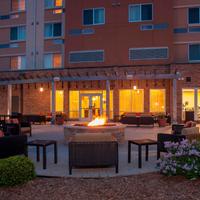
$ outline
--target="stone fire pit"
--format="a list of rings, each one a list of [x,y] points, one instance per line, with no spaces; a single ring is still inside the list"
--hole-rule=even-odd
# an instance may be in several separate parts
[[[71,137],[78,133],[80,134],[89,133],[96,134],[105,133],[110,134],[116,138],[119,143],[124,143],[125,139],[125,134],[124,134],[126,126],[120,123],[106,123],[105,125],[101,125],[93,127],[91,126],[87,126],[87,123],[77,123],[69,125],[68,125],[64,127],[64,133],[65,141],[68,143]]]

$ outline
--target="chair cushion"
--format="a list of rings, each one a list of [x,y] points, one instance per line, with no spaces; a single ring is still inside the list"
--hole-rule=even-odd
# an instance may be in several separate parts
[[[4,137],[4,132],[0,130],[0,138],[3,137]]]
[[[183,128],[182,131],[182,135],[186,135],[199,134],[199,127],[191,127],[189,128]]]
[[[83,134],[78,134],[74,135],[71,139],[71,142],[106,142],[117,141],[117,139],[113,137],[110,133],[81,133]]]
[[[21,132],[24,133],[30,132],[30,127],[21,127]]]

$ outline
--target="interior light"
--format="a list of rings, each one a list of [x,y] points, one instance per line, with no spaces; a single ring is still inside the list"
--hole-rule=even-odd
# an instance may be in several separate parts
[[[137,88],[137,86],[135,84],[133,87],[133,90],[136,90]]]

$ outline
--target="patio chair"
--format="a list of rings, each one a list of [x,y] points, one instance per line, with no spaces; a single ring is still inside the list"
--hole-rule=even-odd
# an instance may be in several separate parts
[[[106,135],[102,133],[103,134],[76,134],[73,138],[69,143],[69,174],[72,174],[72,168],[93,167],[100,167],[115,166],[115,172],[118,173],[118,144],[116,140],[110,135],[106,134]]]
[[[23,155],[27,156],[27,136],[5,136],[0,138],[0,158],[4,158],[17,155]]]
[[[139,126],[142,125],[150,125],[154,127],[154,118],[152,116],[148,115],[143,115],[141,116],[140,116],[138,120],[139,120]]]

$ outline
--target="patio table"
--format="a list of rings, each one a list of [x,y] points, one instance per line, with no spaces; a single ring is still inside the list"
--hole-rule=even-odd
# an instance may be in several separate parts
[[[142,168],[142,146],[145,146],[146,148],[146,161],[148,161],[149,153],[149,145],[157,145],[157,141],[149,139],[139,139],[137,140],[129,140],[128,143],[128,163],[132,162],[131,161],[131,144],[137,145],[138,147],[138,168]]]
[[[54,145],[54,163],[57,163],[57,142],[54,140],[34,140],[27,143],[28,146],[35,146],[36,148],[37,158],[37,162],[41,161],[40,160],[40,147],[44,148],[43,149],[43,169],[46,169],[46,159],[47,161],[46,156],[47,158],[46,153],[46,147],[50,145]]]

